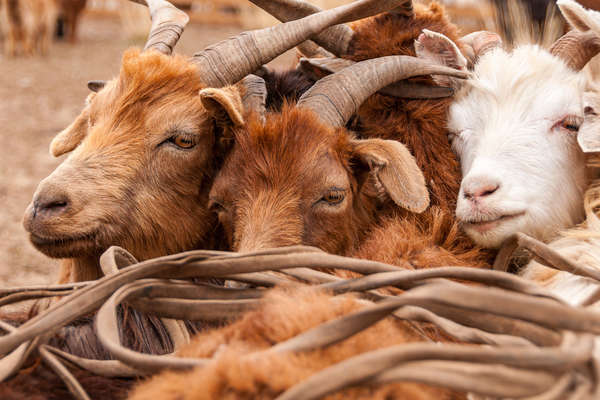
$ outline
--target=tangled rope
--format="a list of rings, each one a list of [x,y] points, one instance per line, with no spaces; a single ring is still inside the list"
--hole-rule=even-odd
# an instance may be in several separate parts
[[[7,333],[0,337],[0,379],[5,380],[18,371],[31,353],[37,351],[42,358],[65,382],[76,399],[90,398],[65,365],[73,365],[100,375],[112,377],[129,377],[153,374],[165,369],[183,370],[206,365],[211,359],[178,358],[172,354],[158,355],[143,354],[124,347],[120,341],[117,309],[123,302],[139,311],[174,320],[213,320],[236,316],[258,305],[266,289],[281,283],[303,282],[312,284],[316,290],[326,290],[338,295],[354,291],[373,303],[369,307],[325,323],[268,349],[245,356],[254,358],[277,352],[302,352],[326,347],[344,340],[389,316],[405,320],[431,323],[460,342],[479,346],[450,343],[408,343],[361,354],[319,372],[279,396],[279,400],[316,399],[352,386],[408,381],[430,384],[467,392],[485,398],[554,399],[600,399],[600,370],[594,354],[594,337],[600,334],[600,312],[593,310],[599,294],[592,294],[584,307],[572,307],[534,283],[504,272],[515,249],[525,248],[539,261],[550,267],[600,280],[599,272],[574,265],[544,244],[522,234],[516,234],[501,251],[492,270],[446,267],[413,271],[373,261],[355,259],[327,254],[316,248],[297,246],[245,254],[211,251],[193,251],[139,262],[123,249],[114,246],[101,257],[101,266],[107,275],[96,281],[62,285],[26,287],[0,290],[0,306],[25,300],[52,297],[63,297],[18,328],[0,321],[0,328]],[[45,344],[50,336],[79,317],[94,312],[98,339],[115,360],[95,360],[79,357]],[[192,278],[217,278],[253,284],[257,288],[232,288],[192,282]],[[323,268],[348,270],[361,274],[359,278],[345,279],[322,272]],[[392,286],[405,291],[398,295],[385,295],[375,290]]]

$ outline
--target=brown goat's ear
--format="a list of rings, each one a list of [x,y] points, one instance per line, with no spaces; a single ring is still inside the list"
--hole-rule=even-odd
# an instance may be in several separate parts
[[[244,125],[243,111],[244,112],[242,101],[237,87],[230,86],[225,88],[209,88],[201,90],[199,93],[202,103],[209,114],[221,127],[233,126],[238,127]]]
[[[87,134],[89,121],[89,109],[87,105],[77,118],[65,129],[57,134],[50,143],[50,154],[57,157],[72,151],[81,143]]]
[[[414,158],[405,146],[398,142],[393,140],[370,139],[366,140],[359,140],[354,142],[354,156],[370,169],[370,175],[380,187],[375,189],[382,189],[396,204],[413,212],[422,213],[429,205],[429,194],[424,177]]]
[[[460,70],[466,71],[468,66],[468,62],[455,43],[443,34],[427,30],[423,30],[423,32],[415,42],[415,49],[417,57],[431,62],[437,64],[442,65]],[[446,76],[433,76],[434,80],[440,85],[445,86],[459,87],[463,81]]]

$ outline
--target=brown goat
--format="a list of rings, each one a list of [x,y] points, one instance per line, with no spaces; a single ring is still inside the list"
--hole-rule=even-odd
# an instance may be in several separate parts
[[[461,179],[459,164],[448,139],[447,114],[451,99],[430,99],[402,98],[378,93],[367,99],[358,110],[348,126],[361,137],[397,140],[405,145],[414,157],[425,178],[428,187],[431,204],[430,209],[417,216],[397,209],[392,217],[385,218],[365,244],[365,248],[353,254],[362,258],[373,258],[395,264],[417,267],[450,265],[486,266],[491,258],[491,253],[480,249],[460,230],[454,215]],[[457,29],[447,18],[444,8],[435,2],[428,5],[415,4],[413,16],[388,12],[350,24],[354,33],[344,54],[338,55],[353,61],[358,61],[391,55],[415,55],[414,43],[424,29],[442,32],[460,45]],[[411,83],[433,86],[434,82],[428,77],[410,78]],[[332,71],[310,71],[318,76]],[[310,66],[318,70],[318,62]],[[293,74],[289,80],[298,78]]]
[[[278,289],[270,292],[259,309],[248,313],[239,321],[225,328],[196,336],[191,343],[178,353],[183,357],[215,358],[210,364],[184,373],[166,372],[158,375],[135,389],[128,399],[139,400],[151,398],[196,400],[205,399],[271,399],[320,370],[353,356],[373,350],[404,343],[422,341],[423,337],[406,323],[388,318],[344,341],[326,348],[304,353],[284,353],[264,355],[253,357],[253,353],[260,352],[321,324],[363,308],[365,303],[352,296],[336,297],[307,288],[294,289]],[[325,399],[386,399],[437,400],[462,399],[466,397],[446,390],[409,383],[363,386],[342,391]]]
[[[58,8],[56,0],[0,0],[0,25],[4,38],[4,53],[9,56],[15,56],[18,52],[19,43],[22,47],[22,52],[26,55],[40,54],[45,55],[48,51],[53,36]]]

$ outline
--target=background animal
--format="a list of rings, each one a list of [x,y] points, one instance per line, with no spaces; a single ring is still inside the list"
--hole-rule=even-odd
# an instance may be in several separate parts
[[[77,40],[78,23],[82,12],[86,6],[87,0],[59,0],[59,22],[62,26],[63,36],[71,43],[75,43]]]
[[[0,25],[3,29],[4,43],[4,53],[9,56],[14,56],[20,51],[26,55],[41,54],[43,55],[47,53],[52,40],[58,8],[56,0],[3,0],[0,3]]]

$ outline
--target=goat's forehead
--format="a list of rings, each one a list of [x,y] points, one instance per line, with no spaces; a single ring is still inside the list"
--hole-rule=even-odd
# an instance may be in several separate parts
[[[579,115],[582,111],[582,93],[584,81],[581,75],[569,69],[563,62],[546,51],[536,46],[522,46],[509,53],[499,49],[484,56],[476,66],[474,76],[468,83],[451,107],[449,124],[451,130],[459,131],[467,128],[476,129],[500,121],[504,124],[516,125],[536,121],[552,120],[571,114]]]

